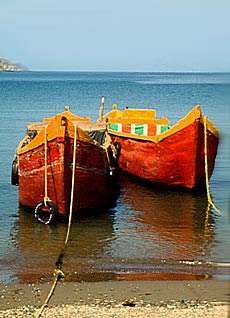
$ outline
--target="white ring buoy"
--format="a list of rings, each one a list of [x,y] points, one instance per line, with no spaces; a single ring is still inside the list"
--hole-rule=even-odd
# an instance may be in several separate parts
[[[34,215],[37,220],[42,223],[47,225],[52,223],[56,220],[57,214],[57,209],[55,205],[52,201],[46,201],[46,203],[45,204],[44,200],[39,202],[38,203],[35,208],[35,212]]]

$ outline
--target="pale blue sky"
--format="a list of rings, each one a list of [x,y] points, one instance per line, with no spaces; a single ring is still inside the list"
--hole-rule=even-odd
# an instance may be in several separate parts
[[[30,70],[38,70],[135,71],[230,71],[230,0],[224,0],[133,0],[67,0],[63,1],[55,0],[0,0],[0,57],[5,57],[15,62],[20,62],[26,65]]]

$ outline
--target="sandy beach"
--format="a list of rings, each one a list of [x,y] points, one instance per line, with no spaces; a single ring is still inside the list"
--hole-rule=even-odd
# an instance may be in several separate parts
[[[125,281],[94,282],[89,283],[85,282],[80,283],[59,281],[52,297],[48,305],[43,312],[42,317],[122,317],[126,318],[153,317],[230,317],[229,305],[230,291],[230,281],[219,281],[209,280],[207,281],[133,281],[129,282]],[[34,317],[35,312],[39,310],[43,304],[52,286],[52,282],[48,283],[38,284],[0,285],[0,317]]]

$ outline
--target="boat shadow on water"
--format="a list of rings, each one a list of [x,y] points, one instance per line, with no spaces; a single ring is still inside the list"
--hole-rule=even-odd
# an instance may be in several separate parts
[[[205,195],[201,194],[197,195],[190,193],[157,188],[137,181],[129,176],[120,173],[119,177],[120,191],[117,199],[115,208],[107,210],[88,210],[75,217],[72,224],[70,236],[63,262],[63,270],[67,281],[129,280],[144,279],[150,280],[159,279],[197,279],[211,278],[216,271],[208,263],[212,252],[212,248],[215,243],[215,217],[207,209],[208,203]],[[15,276],[21,282],[50,281],[55,264],[64,244],[67,226],[66,222],[59,222],[55,224],[46,226],[37,222],[33,216],[30,210],[20,207],[18,220],[16,226],[16,233],[13,241],[20,254],[19,264],[14,268]]]

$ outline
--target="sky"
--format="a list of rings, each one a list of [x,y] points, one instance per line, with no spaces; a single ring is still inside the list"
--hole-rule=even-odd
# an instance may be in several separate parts
[[[32,70],[100,71],[127,71],[174,72],[178,71],[221,72],[230,72],[230,0],[93,0],[0,0],[0,57],[8,58],[11,62],[20,62]]]

